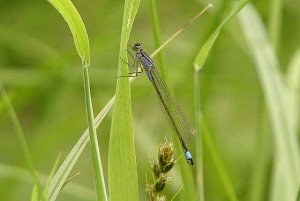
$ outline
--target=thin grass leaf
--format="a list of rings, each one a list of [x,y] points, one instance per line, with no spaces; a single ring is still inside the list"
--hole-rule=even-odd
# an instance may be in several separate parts
[[[36,170],[32,155],[31,155],[23,130],[16,114],[8,96],[1,82],[0,85],[0,92],[2,99],[4,107],[6,108],[13,124],[16,131],[17,138],[26,161],[28,167],[32,177],[34,181],[34,191],[32,191],[38,194],[38,195],[41,194],[41,187],[40,182],[38,176],[37,170]]]
[[[280,35],[282,20],[282,11],[283,1],[281,0],[273,0],[269,2],[271,3],[270,7],[269,24],[269,30],[270,40],[272,45],[275,50],[277,50],[279,42],[280,37],[281,33]]]
[[[65,181],[64,186],[63,184],[62,189],[68,184],[76,177],[81,174],[80,173],[79,171],[78,173],[77,173],[73,175]]]
[[[61,153],[60,153],[57,158],[51,170],[50,174],[48,178],[48,180],[44,189],[43,195],[43,199],[46,200],[49,189],[50,184],[57,169],[59,164],[59,161],[61,157]]]
[[[210,156],[213,162],[221,180],[223,186],[228,198],[228,200],[233,201],[238,201],[238,198],[234,190],[234,188],[231,180],[222,161],[214,144],[212,138],[211,140],[211,135],[207,127],[207,125],[203,117],[200,120],[200,124],[203,136],[203,140],[209,151]]]
[[[14,166],[1,163],[0,164],[0,176],[1,180],[4,179],[14,180],[20,182],[31,184],[33,183],[30,173],[25,169]],[[65,189],[63,193],[74,198],[81,200],[92,200],[95,198],[94,194],[94,190],[81,185],[73,182],[72,182],[68,184],[68,188]],[[39,173],[40,179],[42,184],[46,184],[47,180],[49,177],[49,175],[44,175],[46,174]]]
[[[178,195],[182,189],[183,187],[183,185],[182,185],[175,194],[170,201],[173,201]]]
[[[133,201],[138,200],[138,185],[137,170],[132,122],[131,105],[131,100],[129,82],[129,78],[117,78],[116,99],[114,107],[111,127],[108,158],[109,187],[110,191],[110,200],[117,201],[125,201],[123,200]],[[119,52],[120,58],[124,58],[127,60],[124,50],[127,46],[131,30],[139,5],[139,0],[125,0],[125,4],[123,18],[121,37],[120,48]],[[121,76],[128,75],[128,69],[126,63],[119,59],[118,68],[118,75]]]
[[[169,43],[179,35],[189,26],[203,14],[214,5],[210,4],[208,4],[206,7],[193,17],[185,24],[178,30],[172,35],[158,48],[150,55],[150,57],[154,57],[155,56]]]
[[[265,192],[267,192],[269,188],[268,186],[269,180],[269,176],[270,166],[272,159],[271,149],[272,145],[270,143],[271,133],[271,129],[268,123],[269,119],[268,116],[268,112],[266,108],[264,103],[260,103],[260,108],[259,112],[261,115],[257,120],[258,124],[257,141],[257,146],[253,149],[255,149],[255,156],[253,166],[253,170],[251,175],[250,184],[248,188],[249,190],[248,201],[266,201],[266,196]],[[261,99],[260,102],[264,102]]]
[[[39,187],[35,184],[34,183],[33,189],[31,195],[31,201],[38,201],[39,199]]]
[[[89,65],[90,65],[90,52],[88,36],[83,22],[78,12],[70,0],[48,0],[56,9],[63,17],[68,24],[69,27],[73,36],[74,42],[78,53],[81,58],[84,65],[84,66]]]
[[[204,189],[204,175],[203,171],[204,167],[203,162],[203,152],[202,131],[200,128],[200,123],[198,123],[202,117],[201,116],[201,110],[200,105],[201,101],[200,96],[200,79],[199,72],[201,71],[195,71],[194,76],[194,83],[195,103],[195,111],[196,127],[195,127],[198,133],[195,140],[196,140],[195,146],[196,148],[196,155],[195,160],[199,167],[196,172],[196,184],[197,194],[198,200],[204,201],[205,200]]]
[[[68,177],[79,157],[88,143],[90,139],[89,136],[89,132],[87,128],[85,131],[77,142],[72,149],[58,170],[52,180],[49,189],[48,195],[48,199],[52,198],[52,196],[54,200],[57,196]],[[98,127],[106,115],[113,105],[115,101],[115,96],[113,96],[107,104],[96,117],[95,119],[96,127]]]
[[[104,179],[97,137],[93,111],[92,104],[90,89],[90,84],[88,71],[88,67],[90,63],[90,53],[88,36],[85,27],[81,18],[79,14],[74,6],[71,1],[67,0],[60,1],[58,0],[48,0],[61,14],[67,22],[72,33],[77,51],[82,60],[83,71],[84,87],[87,116],[88,123],[91,142],[91,147],[92,159],[94,170],[94,174],[97,197],[97,200],[107,200],[106,189]],[[66,177],[64,177],[64,181],[60,183],[56,186],[56,190],[50,192],[55,192],[54,194],[50,194],[49,200],[55,200],[65,181]]]
[[[300,97],[299,93],[300,89],[300,50],[298,50],[294,55],[292,58],[290,63],[288,67],[287,77],[288,91],[288,99],[286,104],[289,108],[288,117],[288,121],[290,124],[291,129],[296,133],[298,131],[299,127],[300,109],[299,105],[300,101]]]
[[[161,31],[159,19],[157,4],[157,0],[149,0],[149,7],[151,18],[151,23],[153,31],[154,42],[155,48],[159,48],[161,45]],[[162,77],[167,84],[168,82],[168,77],[167,73],[168,71],[166,69],[164,57],[162,52],[159,52],[157,56],[158,65],[157,65],[161,73]]]
[[[274,140],[275,142],[274,163],[272,179],[271,200],[273,201],[290,200],[295,200],[296,198],[300,182],[300,168],[299,147],[296,133],[294,133],[288,122],[288,113],[289,111],[285,104],[286,100],[287,88],[279,71],[279,65],[272,47],[269,42],[265,28],[257,12],[253,6],[250,5],[244,9],[239,16],[240,22],[256,64],[257,71],[262,87],[263,92],[265,95],[266,104],[269,114],[272,127]]]
[[[194,62],[194,67],[196,71],[199,71],[203,66],[212,47],[219,34],[223,28],[235,15],[239,13],[239,11],[250,1],[248,0],[241,0],[231,11],[228,15],[221,23],[216,29],[214,32],[205,43],[202,47],[197,56]]]
[[[89,129],[91,143],[91,150],[93,166],[94,174],[96,189],[97,196],[97,200],[101,201],[104,200],[108,200],[107,197],[105,184],[103,170],[101,162],[100,151],[97,136],[94,118],[90,88],[90,83],[89,79],[88,66],[83,66],[84,80],[84,89],[86,106],[87,116],[88,125]]]

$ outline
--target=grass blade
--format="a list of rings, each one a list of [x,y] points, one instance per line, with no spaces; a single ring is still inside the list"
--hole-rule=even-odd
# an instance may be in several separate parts
[[[216,168],[222,183],[225,191],[228,197],[228,200],[233,201],[238,201],[237,195],[236,194],[232,183],[224,165],[215,147],[212,138],[211,140],[211,135],[203,118],[201,118],[200,121],[200,125],[202,129],[203,139],[204,142],[208,149],[211,156],[213,162]]]
[[[159,19],[157,4],[157,0],[149,0],[149,8],[151,16],[151,23],[153,31],[154,40],[155,48],[159,48],[161,45],[161,31]],[[162,77],[167,84],[168,82],[168,77],[166,68],[165,63],[164,57],[162,52],[160,52],[159,54],[158,52],[157,59],[158,63],[157,66],[158,66],[161,73]]]
[[[270,1],[271,6],[269,20],[269,30],[270,40],[274,49],[277,50],[280,37],[281,26],[282,22],[282,9],[283,1],[281,0],[274,0]]]
[[[266,104],[270,117],[276,149],[275,149],[272,187],[271,192],[271,201],[290,200],[295,200],[296,198],[300,181],[300,174],[299,147],[296,135],[291,128],[288,122],[288,113],[289,111],[285,104],[287,88],[279,71],[279,66],[274,52],[268,40],[266,31],[262,22],[257,12],[254,7],[249,5],[244,10],[239,17],[241,25],[247,40],[254,59],[256,63],[257,72],[259,76],[264,94],[265,94]]]
[[[58,194],[68,177],[75,164],[89,141],[90,141],[88,128],[85,131],[77,142],[72,149],[62,164],[53,178],[50,185],[48,195],[48,199],[51,197],[57,197]],[[107,104],[96,117],[95,119],[96,127],[98,127],[106,115],[113,105],[115,101],[115,96],[111,98],[111,99]]]
[[[208,4],[206,7],[193,17],[177,31],[172,35],[158,48],[149,56],[152,57],[156,56],[156,54],[157,54],[169,43],[174,39],[180,34],[189,26],[197,19],[209,9],[212,7],[212,4]]]
[[[59,164],[59,159],[60,161],[61,154],[59,154],[53,166],[49,176],[48,179],[48,180],[44,189],[43,195],[43,199],[46,200],[49,189],[50,183],[53,178],[54,175],[56,171]]]
[[[70,0],[48,0],[56,9],[63,17],[68,24],[69,27],[73,36],[74,42],[78,53],[81,58],[83,63],[84,63],[84,66],[90,64],[90,52],[88,36],[83,22],[78,12]]]
[[[25,169],[10,165],[6,164],[0,163],[0,175],[1,181],[6,179],[9,180],[14,180],[19,182],[24,183],[32,184],[33,182],[31,178],[31,174]],[[73,182],[69,182],[71,183],[68,183],[68,188],[65,188],[63,193],[68,196],[82,200],[91,200],[95,199],[94,192],[94,190],[81,185]],[[41,183],[47,185],[46,183],[50,176],[45,174],[39,173]]]
[[[299,106],[300,98],[299,94],[300,84],[300,50],[298,50],[294,55],[288,67],[287,77],[288,89],[288,95],[289,99],[287,103],[286,104],[288,108],[289,106],[288,118],[290,125],[291,129],[296,133],[298,131],[299,127],[300,110]]]
[[[272,160],[272,156],[271,152],[272,146],[270,143],[271,133],[271,129],[269,123],[268,112],[265,106],[264,100],[260,99],[260,107],[259,113],[262,115],[257,119],[258,125],[257,140],[257,144],[255,148],[255,162],[253,165],[253,170],[251,176],[250,184],[248,188],[249,190],[248,201],[265,201],[267,196],[265,192],[268,192],[269,188],[270,175],[269,173],[271,165]]]
[[[204,187],[203,158],[203,144],[202,140],[203,132],[200,128],[199,121],[202,117],[201,116],[201,110],[200,105],[201,101],[200,96],[200,80],[199,71],[194,73],[194,83],[195,103],[195,109],[196,129],[198,134],[195,139],[196,141],[195,145],[196,149],[196,156],[195,160],[199,167],[196,172],[196,184],[198,200],[204,201],[205,199],[204,191]]]
[[[37,171],[35,167],[35,165],[27,143],[25,137],[23,130],[16,114],[8,96],[1,82],[0,85],[0,92],[2,99],[4,107],[6,108],[14,126],[19,144],[26,160],[27,165],[34,181],[35,181],[33,192],[33,197],[39,196],[37,195],[41,194],[41,187]]]
[[[71,1],[67,0],[60,1],[58,0],[48,0],[61,14],[65,20],[68,24],[74,39],[75,45],[78,53],[82,60],[83,71],[84,87],[85,96],[86,104],[87,118],[91,142],[91,146],[92,160],[94,169],[94,173],[95,183],[97,195],[97,200],[107,200],[106,189],[104,179],[97,137],[93,111],[92,104],[90,89],[90,84],[88,71],[88,67],[90,63],[90,53],[88,36],[83,22],[79,14],[74,6]],[[67,177],[62,177],[65,179],[60,181],[59,185],[55,187],[57,189],[51,191],[48,197],[51,200],[55,200],[65,181]]]
[[[211,140],[208,132],[204,131],[207,136],[202,136],[202,132],[203,126],[201,122],[203,117],[201,117],[201,113],[200,84],[200,71],[204,65],[208,55],[211,49],[219,35],[224,26],[234,17],[238,14],[241,9],[247,4],[249,0],[241,0],[231,11],[227,16],[216,29],[202,47],[199,52],[194,62],[194,67],[195,71],[194,76],[195,100],[196,130],[200,134],[196,136],[196,163],[199,164],[199,168],[197,170],[197,184],[198,200],[204,200],[204,190],[203,167],[203,163],[202,154],[203,156],[202,147],[202,137],[207,145],[208,142],[208,146],[212,155],[215,164],[219,173],[220,177],[229,199],[233,201],[238,200],[234,190],[234,188],[231,182],[223,164],[216,151]]]
[[[31,195],[31,201],[38,201],[39,199],[39,194],[38,189],[39,189],[36,184],[34,184],[33,189]]]
[[[194,62],[194,67],[196,71],[200,70],[203,66],[210,51],[213,45],[219,34],[223,28],[235,15],[239,13],[239,11],[250,1],[248,0],[241,0],[232,10],[228,15],[221,23],[210,37],[205,43],[202,47],[197,56]]]
[[[129,78],[117,78],[116,96],[111,127],[109,147],[108,168],[109,178],[110,200],[117,201],[129,200],[132,201],[138,200],[138,186],[137,171],[133,132],[131,108],[131,100],[129,82]],[[139,0],[125,0],[121,38],[119,54],[121,58],[125,58],[127,59],[124,51],[127,47],[129,37],[134,20],[139,4]],[[126,64],[119,59],[118,68],[118,76],[124,75],[128,75],[128,69]]]
[[[89,79],[88,66],[83,66],[84,78],[84,87],[85,97],[87,116],[88,126],[90,135],[91,145],[91,150],[92,158],[94,173],[95,183],[97,196],[97,200],[107,200],[107,197],[105,184],[104,177],[101,160],[100,153],[97,136],[94,118],[90,88],[90,83]]]

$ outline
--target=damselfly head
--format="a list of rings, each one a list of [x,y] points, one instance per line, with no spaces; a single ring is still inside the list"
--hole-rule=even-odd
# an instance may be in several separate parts
[[[140,43],[135,43],[132,49],[137,52],[141,51],[142,49],[142,44]]]

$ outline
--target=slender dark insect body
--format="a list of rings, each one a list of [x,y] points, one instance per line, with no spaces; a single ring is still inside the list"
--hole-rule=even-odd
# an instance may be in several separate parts
[[[136,67],[136,72],[131,73],[133,78],[143,71],[144,69],[149,79],[153,85],[156,92],[159,98],[159,102],[161,103],[162,109],[165,115],[171,126],[175,131],[178,137],[185,155],[186,160],[189,164],[194,165],[192,157],[184,141],[184,137],[196,134],[195,133],[195,130],[191,127],[189,122],[185,116],[181,109],[176,102],[173,96],[167,86],[161,78],[157,70],[154,65],[153,61],[146,53],[142,48],[141,43],[136,43],[132,48],[136,54],[134,61],[133,67]],[[138,65],[135,64],[139,64],[143,67],[141,71],[138,71]]]

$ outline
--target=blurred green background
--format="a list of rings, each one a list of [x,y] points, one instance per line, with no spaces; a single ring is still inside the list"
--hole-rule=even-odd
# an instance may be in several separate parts
[[[81,62],[77,54],[70,31],[64,20],[47,1],[36,1],[0,0],[0,82],[5,86],[25,133],[28,144],[38,170],[42,174],[48,175],[58,154],[62,153],[62,161],[87,127],[83,91]],[[258,151],[263,149],[266,156],[261,165],[263,188],[259,189],[259,200],[268,200],[271,178],[273,141],[262,91],[250,52],[237,19],[233,19],[223,30],[211,52],[201,75],[201,93],[202,109],[214,143],[231,179],[239,200],[252,200],[253,186],[253,175],[257,166]],[[163,42],[209,2],[215,6],[166,47],[163,52],[168,72],[168,82],[178,100],[186,112],[189,119],[194,120],[193,62],[200,48],[220,22],[231,10],[233,1],[195,1],[157,1]],[[124,1],[88,1],[72,0],[82,17],[89,35],[91,51],[91,65],[90,70],[94,112],[98,114],[115,92],[121,28]],[[171,139],[170,130],[160,110],[156,95],[145,75],[141,75],[132,85],[132,105],[140,194],[140,200],[147,200],[144,189],[146,171],[150,177],[148,158],[156,157],[158,143],[163,142],[166,137]],[[29,200],[32,188],[32,181],[26,170],[26,164],[15,134],[15,130],[1,101],[0,103],[0,200]],[[280,71],[285,72],[292,57],[299,47],[300,41],[300,23],[299,2],[295,0],[284,0],[282,4],[276,52],[281,67]],[[78,161],[71,175],[80,172],[62,192],[57,200],[95,200],[93,173],[89,145]],[[155,50],[149,11],[149,1],[142,0],[140,5],[130,40],[132,44],[138,41],[142,43],[146,51],[150,53]],[[204,179],[206,201],[228,200],[214,166],[204,144],[203,154],[204,158]],[[105,176],[107,176],[107,156],[111,119],[110,112],[98,128],[98,133]],[[270,24],[272,1],[257,1],[252,1],[259,13],[267,29]],[[165,192],[169,198],[176,193],[182,184],[175,170]],[[262,137],[270,141],[268,145],[261,148],[260,141]],[[265,130],[263,137],[260,130]]]

